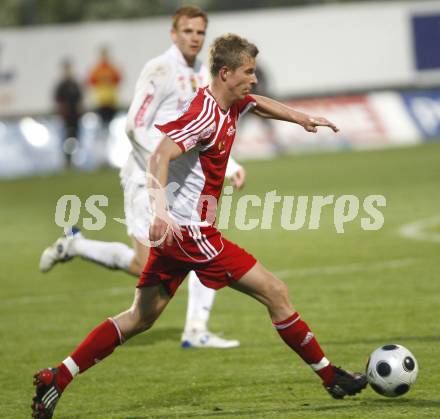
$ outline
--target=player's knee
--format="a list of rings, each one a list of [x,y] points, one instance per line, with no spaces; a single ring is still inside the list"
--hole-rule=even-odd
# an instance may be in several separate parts
[[[139,307],[135,306],[129,310],[132,328],[136,333],[140,333],[145,331],[151,328],[157,318],[154,314],[150,312],[145,314]]]
[[[280,304],[280,305],[285,306],[291,305],[289,297],[288,290],[287,286],[283,283],[279,287],[278,296],[278,300]]]
[[[154,323],[154,321],[150,321],[142,320],[141,321],[137,323],[136,328],[135,326],[136,333],[141,333],[146,331],[150,329]]]
[[[274,276],[272,276],[270,283],[269,297],[269,301],[272,306],[274,305],[279,306],[283,306],[290,303],[288,289],[287,285],[285,283]]]
[[[288,288],[286,284],[284,282],[280,281],[279,280],[278,290],[280,297],[286,300],[289,299]]]
[[[133,329],[137,332],[135,333],[141,333],[146,331],[152,327],[155,321],[155,319],[147,318],[143,318],[141,317],[136,320],[133,325]]]

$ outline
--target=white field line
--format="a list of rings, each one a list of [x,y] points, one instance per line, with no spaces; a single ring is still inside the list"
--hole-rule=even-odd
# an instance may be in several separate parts
[[[305,277],[312,276],[335,275],[347,274],[359,272],[372,271],[377,271],[385,269],[399,269],[413,264],[417,259],[406,258],[408,259],[400,259],[377,262],[368,262],[351,264],[317,267],[305,268],[291,269],[274,272],[275,275],[282,279],[292,277]]]
[[[376,262],[367,262],[351,264],[304,268],[275,271],[274,274],[282,279],[296,277],[300,277],[347,274],[359,272],[372,271],[377,271],[385,269],[397,269],[409,266],[416,262],[416,259],[409,259],[400,259]],[[70,301],[76,299],[95,297],[99,297],[134,294],[135,286],[135,280],[131,286],[117,287],[91,290],[87,291],[61,294],[39,295],[29,295],[13,298],[1,298],[1,308],[6,307],[20,305],[40,304],[56,302]]]
[[[436,243],[440,243],[440,233],[425,231],[427,229],[439,226],[440,224],[440,216],[437,216],[426,219],[418,220],[414,222],[406,224],[400,227],[398,231],[399,235],[406,238],[414,240],[432,242]]]
[[[8,298],[0,300],[2,306],[35,304],[65,301],[69,301],[73,299],[80,299],[84,297],[123,295],[127,295],[134,294],[136,281],[135,279],[132,286],[107,288],[96,290],[91,290],[87,291],[61,294],[41,295],[29,295],[16,298]]]

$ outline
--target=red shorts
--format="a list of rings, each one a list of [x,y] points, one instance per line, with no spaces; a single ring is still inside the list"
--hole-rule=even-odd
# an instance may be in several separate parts
[[[218,289],[230,285],[233,281],[237,281],[255,265],[256,259],[242,248],[222,237],[220,232],[213,226],[204,227],[188,226],[182,228],[183,241],[175,236],[172,246],[156,247],[151,248],[149,258],[137,284],[137,288],[163,284],[172,297],[190,271],[195,271],[200,281],[209,288]]]

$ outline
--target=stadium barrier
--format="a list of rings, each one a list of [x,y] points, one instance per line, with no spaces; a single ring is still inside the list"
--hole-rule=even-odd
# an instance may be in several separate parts
[[[438,140],[440,136],[440,90],[424,90],[426,91],[406,92],[401,95],[407,111],[413,122],[417,127],[423,138],[428,141]]]
[[[233,149],[234,156],[240,160],[248,159],[269,158],[279,154],[308,152],[346,150],[363,150],[399,146],[407,146],[419,144],[425,141],[436,141],[440,136],[440,89],[398,93],[391,91],[376,92],[362,95],[341,96],[285,101],[288,105],[313,115],[322,115],[335,122],[340,127],[340,132],[335,134],[329,129],[321,128],[317,134],[311,134],[296,125],[278,121],[265,120],[248,114],[240,121],[237,139]],[[13,177],[62,171],[64,167],[64,155],[62,150],[60,122],[54,117],[26,118],[0,123],[0,177]],[[124,131],[125,121],[125,112],[120,112],[105,131],[101,125],[98,116],[92,113],[86,113],[81,120],[79,141],[72,157],[74,166],[83,170],[92,170],[102,165],[108,164],[115,167],[121,167],[129,153],[131,147]]]
[[[346,2],[305,7],[294,7],[210,13],[207,38],[200,57],[206,64],[208,47],[217,36],[228,32],[240,34],[258,45],[261,53],[257,62],[265,76],[268,89],[274,96],[281,97],[291,94],[298,97],[327,95],[350,91],[359,92],[391,88],[437,86],[440,81],[440,61],[438,50],[440,39],[440,1],[418,0],[414,1],[372,2]],[[112,60],[124,75],[119,90],[120,107],[129,107],[138,75],[146,60],[163,52],[170,44],[170,17],[166,16],[141,19],[56,25],[37,25],[24,28],[0,28],[0,117],[50,113],[53,109],[53,89],[61,75],[61,63],[68,57],[72,63],[75,77],[80,83],[88,79],[90,71],[96,63],[97,53],[104,44],[110,49]],[[85,109],[91,109],[94,104],[92,95],[86,92],[84,99]],[[34,48],[41,44],[45,48]],[[320,52],[313,55],[310,51]]]

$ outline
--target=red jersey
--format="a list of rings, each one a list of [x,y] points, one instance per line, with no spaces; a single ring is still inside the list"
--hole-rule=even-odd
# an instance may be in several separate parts
[[[184,153],[176,159],[170,162],[168,180],[172,190],[178,188],[173,194],[168,196],[171,214],[179,225],[209,225],[214,223],[217,202],[221,194],[227,164],[231,149],[236,133],[238,118],[256,104],[255,99],[249,95],[233,104],[226,113],[218,105],[207,87],[199,90],[188,104],[179,118],[162,125],[155,125],[159,130],[170,138],[181,148]]]

